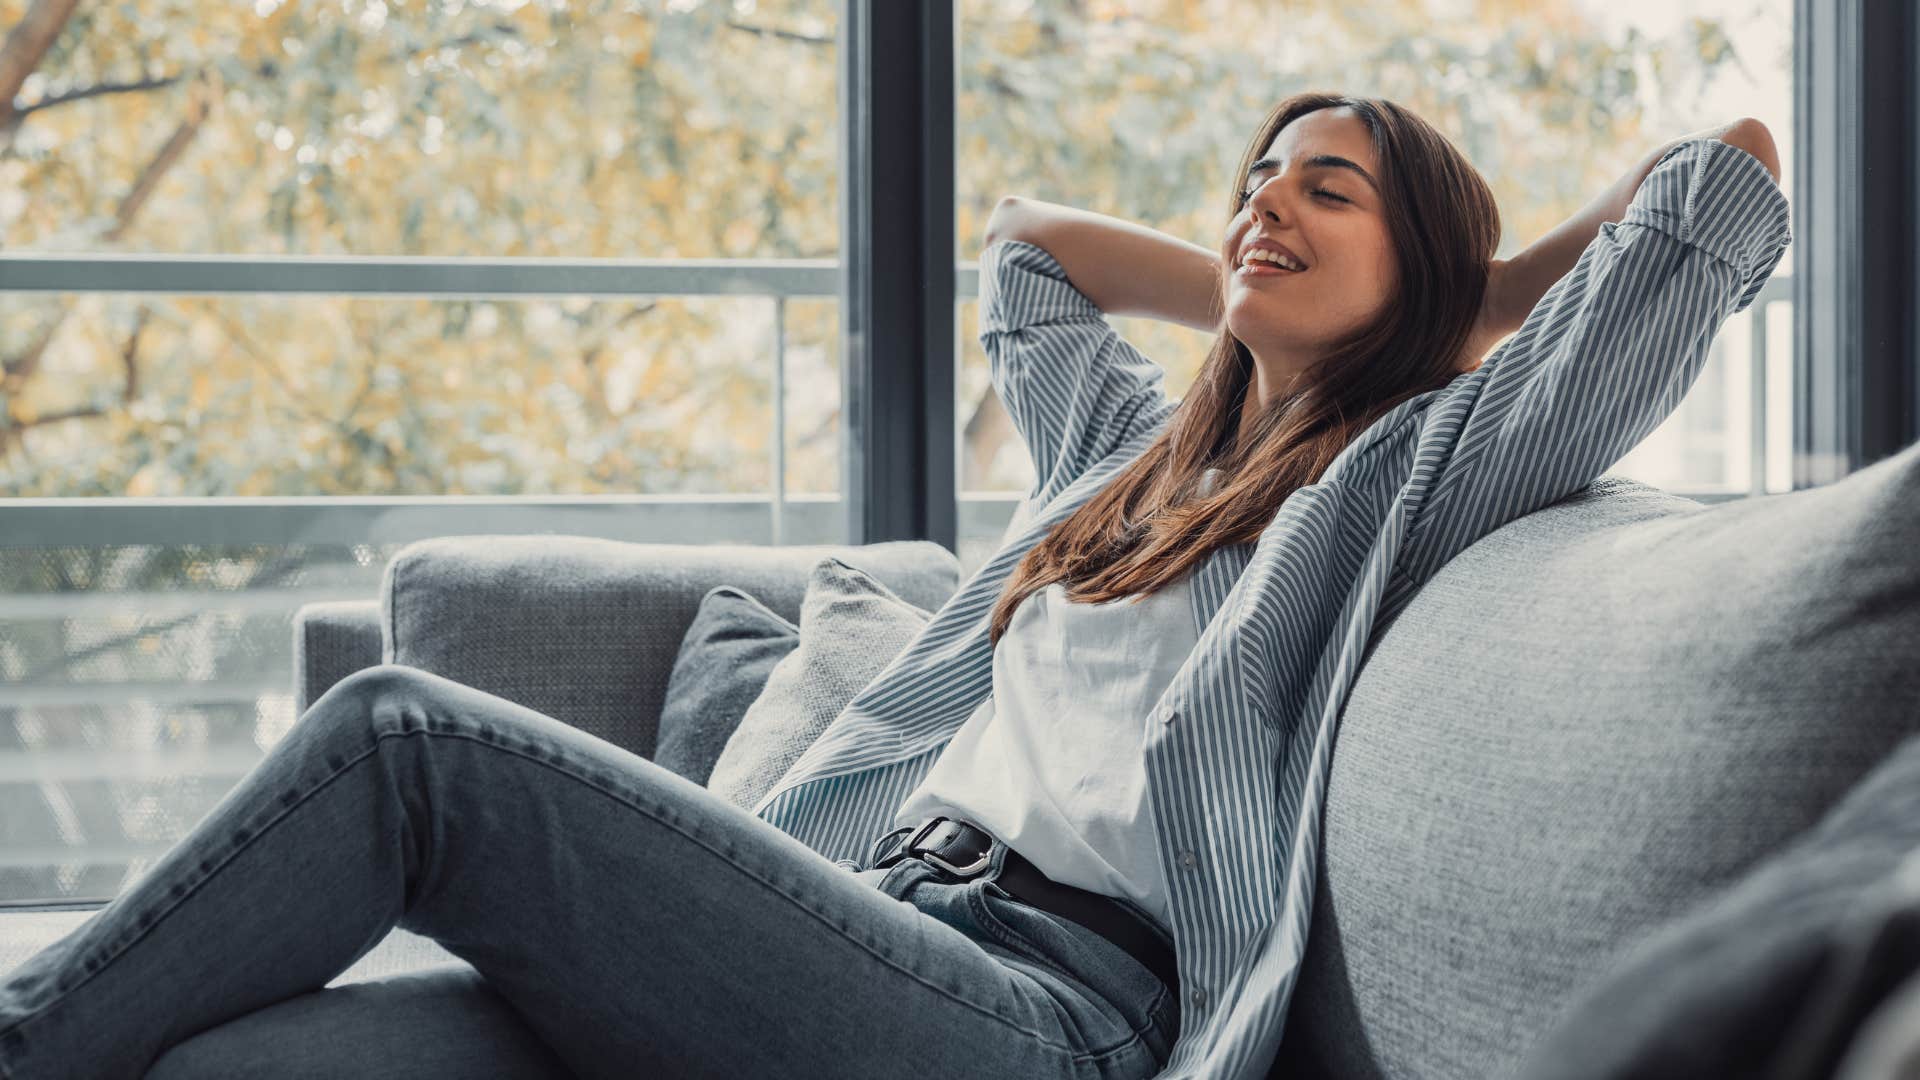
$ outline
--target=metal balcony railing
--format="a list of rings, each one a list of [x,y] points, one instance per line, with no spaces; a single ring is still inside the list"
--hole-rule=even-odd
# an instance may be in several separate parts
[[[784,383],[786,302],[793,298],[836,297],[840,271],[828,260],[605,260],[0,254],[0,293],[294,294],[459,298],[760,296],[769,302],[776,329],[770,364],[774,387],[773,490],[764,495],[577,496],[56,498],[0,499],[0,558],[28,556],[34,549],[124,546],[251,545],[348,549],[363,558],[336,564],[345,571],[289,587],[0,594],[0,637],[29,623],[133,617],[142,619],[253,618],[285,627],[300,605],[321,600],[373,599],[383,561],[377,553],[407,541],[450,534],[555,533],[671,543],[813,544],[842,542],[843,518],[839,496],[785,493]],[[0,748],[0,785],[37,785],[46,804],[19,841],[0,846],[0,872],[129,866],[164,855],[169,844],[139,837],[110,804],[78,806],[65,794],[98,782],[234,781],[251,769],[261,753],[247,744],[125,749]],[[0,716],[110,706],[170,712],[207,707],[291,714],[289,634],[277,633],[252,673],[81,682],[0,678]],[[1766,435],[1766,304],[1792,298],[1789,279],[1771,280],[1751,310],[1753,492],[1681,492],[1706,502],[1762,492]],[[982,559],[1009,523],[1020,493],[962,494],[960,510],[961,545]],[[976,263],[958,268],[956,301],[979,295]],[[185,795],[174,814],[195,815]]]
[[[592,496],[32,498],[0,500],[0,546],[246,543],[384,543],[458,532],[566,532],[620,539],[686,542],[818,543],[838,541],[838,497],[786,495],[784,418],[785,306],[789,298],[837,296],[839,267],[832,260],[616,260],[29,254],[0,253],[0,292],[148,292],[170,294],[297,294],[461,298],[692,296],[762,296],[769,299],[776,329],[771,366],[774,388],[771,490],[766,496]],[[1750,355],[1753,388],[1752,487],[1749,492],[1681,492],[1707,502],[1764,492],[1767,320],[1753,317]],[[1018,493],[962,497],[962,536],[998,535],[1018,501]],[[1791,296],[1791,279],[1776,276],[1763,290],[1748,314]],[[978,296],[978,264],[958,266],[956,300]]]

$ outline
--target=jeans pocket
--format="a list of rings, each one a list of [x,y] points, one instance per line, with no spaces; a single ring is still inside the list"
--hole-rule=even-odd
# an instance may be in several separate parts
[[[1005,947],[1020,954],[1027,959],[1075,982],[1083,982],[1081,974],[1063,963],[1057,949],[1049,951],[1029,936],[1031,929],[1030,920],[1035,917],[1045,918],[1049,916],[1023,904],[995,881],[983,878],[969,883],[966,887],[970,907],[978,921],[990,936]]]
[[[1122,1031],[1118,1043],[1142,1040],[1157,1058],[1172,1044],[1169,1030],[1172,993],[1150,969],[1104,936],[1082,924],[1022,902],[995,881],[984,879],[971,883],[968,891],[977,919],[995,940],[1075,984],[1085,993],[1104,1002]]]

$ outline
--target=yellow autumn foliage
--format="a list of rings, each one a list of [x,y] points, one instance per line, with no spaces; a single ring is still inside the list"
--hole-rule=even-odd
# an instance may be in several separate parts
[[[164,84],[89,96],[29,113],[0,150],[0,244],[13,251],[111,251],[164,254],[828,260],[839,257],[837,70],[832,0],[760,0],[748,14],[721,0],[382,5],[131,0],[87,7],[17,96],[25,107],[86,86]],[[773,306],[765,297],[451,299],[120,294],[80,311],[72,297],[0,293],[0,358],[13,368],[48,326],[55,330],[32,377],[1,393],[14,436],[0,431],[0,493],[370,494],[762,491],[771,481]],[[1489,175],[1507,221],[1508,252],[1559,222],[1655,140],[1715,119],[1688,114],[1690,89],[1729,60],[1726,19],[1684,20],[1669,38],[1632,41],[1595,23],[1581,0],[1473,0],[1470,18],[1433,19],[1419,0],[960,0],[956,116],[956,252],[970,263],[993,203],[1010,192],[1118,213],[1212,247],[1242,140],[1275,98],[1311,86],[1390,95],[1439,122]],[[832,298],[792,298],[785,304],[787,483],[789,491],[833,491],[839,482],[839,318]],[[1006,425],[974,422],[995,410],[970,301],[958,303],[960,428],[972,431],[963,488],[1023,488],[1025,462],[1000,451]],[[1180,327],[1134,321],[1125,330],[1183,392],[1209,342]],[[204,76],[216,97],[205,121],[192,124],[193,84]],[[39,418],[94,403],[101,417],[36,425]],[[0,0],[0,25],[18,23],[25,0]],[[123,212],[131,219],[117,244],[105,239]]]

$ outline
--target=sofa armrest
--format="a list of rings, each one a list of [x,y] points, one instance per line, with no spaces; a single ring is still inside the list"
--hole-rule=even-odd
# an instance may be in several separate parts
[[[396,553],[384,571],[381,594],[382,660],[424,669],[539,711],[643,756],[652,757],[667,682],[682,639],[705,593],[720,584],[738,585],[796,624],[809,572],[824,556],[835,555],[871,574],[908,601],[931,611],[941,606],[958,588],[959,564],[952,552],[930,541],[902,541],[860,545],[663,544],[551,535],[445,537],[413,542]]]
[[[358,670],[380,664],[382,660],[382,637],[380,603],[376,598],[360,601],[313,602],[300,607],[293,616],[293,648],[295,715],[299,715],[338,681]]]

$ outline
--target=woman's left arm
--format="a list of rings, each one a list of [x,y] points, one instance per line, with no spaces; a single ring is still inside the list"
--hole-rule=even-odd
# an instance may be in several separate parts
[[[1485,297],[1474,329],[1463,354],[1463,370],[1475,369],[1492,346],[1517,329],[1551,286],[1569,272],[1605,222],[1620,222],[1640,187],[1654,167],[1674,146],[1697,138],[1713,138],[1741,148],[1761,162],[1777,185],[1781,177],[1778,153],[1769,129],[1757,119],[1743,118],[1727,124],[1695,132],[1656,146],[1585,206],[1509,260],[1493,260]]]
[[[1789,206],[1775,179],[1777,168],[1748,147],[1767,151],[1756,122],[1741,121],[1709,134],[1670,142],[1634,186],[1618,221],[1607,220],[1613,188],[1582,214],[1599,213],[1595,236],[1527,312],[1513,336],[1442,392],[1429,408],[1419,451],[1434,467],[1414,499],[1403,570],[1417,583],[1486,532],[1583,488],[1642,441],[1675,410],[1699,375],[1721,322],[1750,305],[1791,241]],[[1579,226],[1578,216],[1542,241],[1526,272],[1548,274]],[[1503,282],[1517,292],[1527,277],[1513,276]]]

